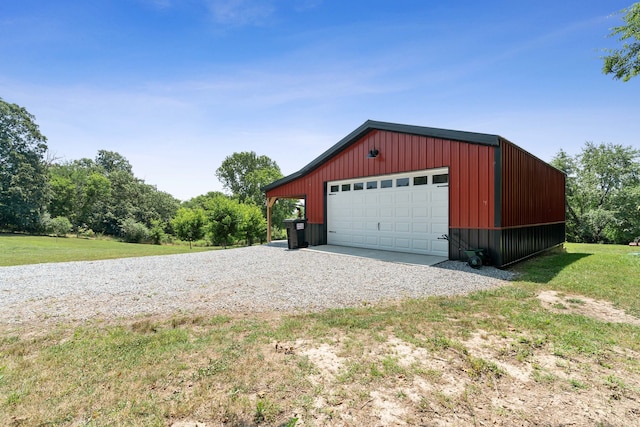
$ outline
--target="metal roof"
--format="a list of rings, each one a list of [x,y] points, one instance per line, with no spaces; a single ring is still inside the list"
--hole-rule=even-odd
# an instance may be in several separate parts
[[[298,171],[271,183],[262,188],[264,192],[268,191],[306,175],[343,150],[372,130],[379,130],[437,138],[493,146],[498,146],[502,138],[497,135],[470,132],[426,127],[367,120],[363,124],[308,164]]]

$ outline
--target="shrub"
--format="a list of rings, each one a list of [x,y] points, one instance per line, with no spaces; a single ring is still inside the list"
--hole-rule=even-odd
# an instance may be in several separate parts
[[[280,240],[287,239],[287,236],[286,229],[281,228],[273,225],[272,230],[272,240]]]
[[[252,204],[245,204],[240,205],[242,216],[242,221],[240,229],[241,233],[246,240],[248,246],[251,246],[257,239],[261,244],[266,238],[266,232],[267,226],[265,218],[262,215],[260,208]]]
[[[192,242],[201,239],[204,235],[204,227],[206,222],[206,218],[203,210],[201,209],[180,208],[173,219],[171,220],[171,224],[178,238],[189,242],[191,249]]]
[[[149,230],[149,237],[154,244],[159,245],[167,241],[167,236],[161,221],[157,220],[152,220],[152,226]]]
[[[67,217],[62,216],[58,216],[50,220],[48,226],[50,231],[57,237],[65,236],[72,231],[73,226]]]
[[[149,238],[149,229],[143,224],[138,222],[131,218],[128,218],[121,222],[121,235],[124,240],[129,243],[139,243]]]
[[[85,224],[77,227],[77,237],[91,238],[96,237],[96,233],[89,227]]]

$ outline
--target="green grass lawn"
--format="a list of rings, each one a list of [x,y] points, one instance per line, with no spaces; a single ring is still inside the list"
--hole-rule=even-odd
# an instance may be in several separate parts
[[[551,285],[555,290],[582,294],[593,298],[607,300],[640,318],[640,247],[634,247],[619,245],[601,245],[566,243],[566,253],[541,256],[515,266],[514,270],[522,273],[518,281],[535,284],[529,288],[537,289],[541,285]]]
[[[168,318],[148,317],[109,322],[89,321],[82,324],[50,324],[34,333],[33,325],[9,325],[0,331],[0,425],[115,425],[166,426],[183,419],[216,425],[295,425],[301,418],[305,425],[345,424],[342,416],[348,412],[351,425],[382,424],[370,417],[380,393],[386,401],[404,409],[402,421],[410,425],[493,425],[496,419],[500,425],[633,425],[638,421],[637,404],[640,399],[640,326],[628,323],[609,322],[570,310],[588,298],[612,303],[615,308],[640,318],[640,258],[635,247],[569,244],[565,253],[549,253],[514,266],[519,278],[503,287],[460,296],[407,299],[400,302],[303,314],[256,315],[202,314],[177,313]],[[566,295],[565,302],[552,309],[542,305],[537,294],[548,289]],[[111,242],[73,242],[92,245],[96,254],[132,246]],[[397,343],[413,349],[413,362],[405,364]],[[522,383],[504,369],[507,365],[521,370],[528,378]],[[311,357],[322,349],[334,352],[322,360]],[[550,396],[557,396],[566,403],[549,408]],[[322,362],[340,361],[337,369],[327,371]],[[48,249],[24,248],[29,258]],[[276,350],[274,343],[292,347],[289,353]],[[515,409],[509,402],[522,397]],[[6,248],[11,236],[0,240]]]
[[[74,238],[76,237],[59,238],[43,236],[31,236],[15,234],[0,234],[0,266],[23,265],[28,264],[73,261],[88,261],[104,259],[185,253],[213,249],[196,247],[190,250],[188,246],[180,245],[156,245],[123,243],[113,240]]]

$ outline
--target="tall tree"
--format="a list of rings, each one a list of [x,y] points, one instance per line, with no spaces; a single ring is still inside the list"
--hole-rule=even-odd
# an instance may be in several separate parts
[[[626,243],[640,236],[640,213],[637,209],[640,204],[640,150],[613,144],[595,144],[587,142],[579,155],[572,158],[561,150],[550,163],[567,173],[567,237],[570,241],[589,242]]]
[[[119,171],[128,174],[133,175],[132,168],[131,164],[125,157],[120,154],[116,152],[105,150],[99,150],[95,160],[95,162],[98,166],[102,167],[107,175],[111,174],[113,172]]]
[[[608,55],[604,56],[603,74],[613,74],[615,79],[621,79],[626,82],[640,73],[640,1],[621,11],[624,15],[623,17],[624,25],[618,26],[611,29],[610,37],[614,37],[618,36],[618,40],[622,43],[622,48],[616,49],[607,49]]]
[[[254,151],[250,152],[245,152],[235,153],[227,157],[216,171],[216,176],[227,190],[242,203],[251,200],[257,205],[263,204],[263,197],[260,185],[265,185],[271,181],[262,183],[261,178],[272,176],[283,177],[276,162],[264,155],[258,156]]]
[[[22,231],[34,231],[38,229],[46,208],[48,193],[48,185],[47,166],[44,159],[47,148],[45,136],[41,134],[33,116],[26,109],[15,104],[9,104],[0,97],[0,229],[5,228]]]
[[[242,203],[253,203],[261,209],[262,215],[266,218],[266,197],[261,188],[284,176],[276,162],[264,155],[258,156],[254,151],[235,153],[227,157],[216,171],[216,175],[225,188],[231,192],[233,197],[237,199]],[[289,200],[281,200],[274,206],[272,222],[276,226],[281,227],[284,219],[292,215],[297,201]]]

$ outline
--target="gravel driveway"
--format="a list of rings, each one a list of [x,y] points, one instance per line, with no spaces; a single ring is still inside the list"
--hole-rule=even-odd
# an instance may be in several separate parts
[[[83,320],[93,318],[114,318],[150,314],[234,312],[313,311],[328,308],[356,306],[372,302],[422,296],[459,294],[503,285],[510,276],[508,272],[486,267],[480,270],[472,270],[463,263],[449,261],[434,267],[410,265],[308,250],[290,251],[278,244],[176,255],[120,259],[89,262],[54,263],[0,268],[0,323],[11,324],[33,321]]]

